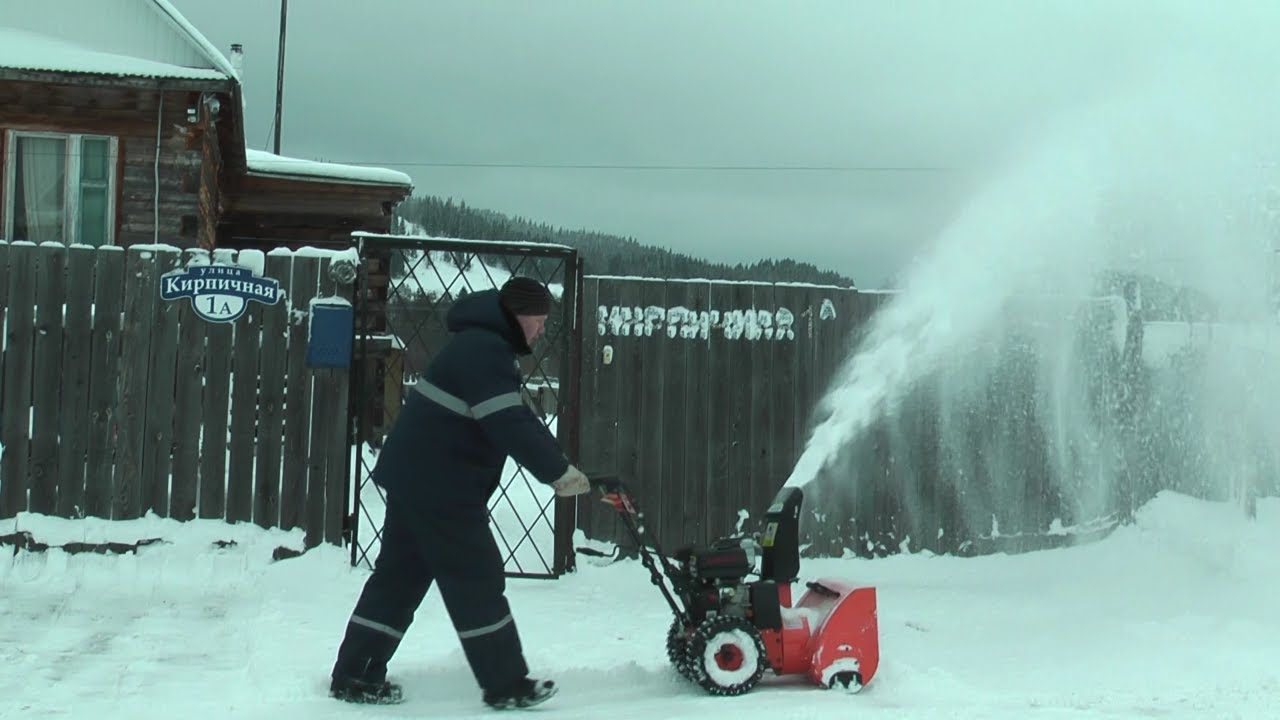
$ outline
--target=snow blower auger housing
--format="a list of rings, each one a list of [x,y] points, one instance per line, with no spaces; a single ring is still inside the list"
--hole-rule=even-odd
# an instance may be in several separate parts
[[[604,500],[620,514],[655,585],[659,587],[675,615],[666,640],[667,657],[680,674],[715,695],[740,695],[757,686],[767,670],[778,676],[803,674],[820,687],[858,692],[873,679],[879,660],[876,588],[824,577],[806,583],[804,592],[793,604],[793,587],[799,576],[799,515],[804,493],[800,488],[786,487],[779,492],[767,512],[762,533],[719,539],[703,550],[686,546],[669,558],[644,527],[643,518],[625,485],[609,477],[592,480]]]

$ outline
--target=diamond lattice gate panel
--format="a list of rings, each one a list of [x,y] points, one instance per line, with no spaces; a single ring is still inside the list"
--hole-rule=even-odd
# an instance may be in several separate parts
[[[577,251],[567,246],[410,237],[356,233],[352,236],[363,261],[357,296],[355,361],[353,383],[357,416],[352,564],[372,567],[379,551],[385,496],[370,479],[383,440],[395,421],[403,399],[447,338],[446,315],[454,300],[469,293],[499,288],[513,274],[531,277],[547,284],[556,298],[543,337],[535,343],[533,355],[521,361],[523,397],[558,439],[571,461],[577,462],[579,449],[579,372],[581,364],[581,266]],[[499,487],[488,507],[493,531],[503,555],[508,577],[555,577],[572,569],[575,500],[558,498],[515,461],[508,458]]]

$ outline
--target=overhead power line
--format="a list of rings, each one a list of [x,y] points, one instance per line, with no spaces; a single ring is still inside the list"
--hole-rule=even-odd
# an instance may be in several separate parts
[[[644,164],[608,163],[554,163],[504,162],[390,161],[386,162],[366,161],[324,161],[351,165],[389,167],[418,167],[502,169],[602,170],[657,171],[769,172],[845,172],[868,173],[928,173],[949,172],[953,168],[927,166],[788,165]]]

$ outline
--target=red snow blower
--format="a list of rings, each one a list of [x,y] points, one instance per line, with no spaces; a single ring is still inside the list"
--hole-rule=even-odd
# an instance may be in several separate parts
[[[876,589],[824,577],[805,584],[807,589],[794,605],[792,587],[799,577],[799,516],[803,495],[801,488],[782,488],[768,509],[762,533],[724,538],[704,549],[684,548],[668,558],[654,539],[648,538],[642,516],[626,486],[614,477],[597,477],[592,484],[619,514],[638,548],[641,560],[676,615],[666,638],[668,658],[681,675],[715,695],[741,695],[756,687],[768,669],[778,676],[803,674],[820,687],[857,692],[871,681],[879,662]]]

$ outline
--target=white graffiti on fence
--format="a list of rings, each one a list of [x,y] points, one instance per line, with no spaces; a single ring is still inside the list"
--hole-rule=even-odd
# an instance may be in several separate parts
[[[708,340],[714,330],[727,339],[768,340],[794,340],[794,314],[788,308],[778,308],[772,311],[763,309],[746,309],[697,311],[681,306],[666,308],[654,305],[645,307],[633,306],[601,306],[597,308],[598,333],[602,335],[631,336],[651,336],[656,332],[665,332],[668,338],[675,338]]]

